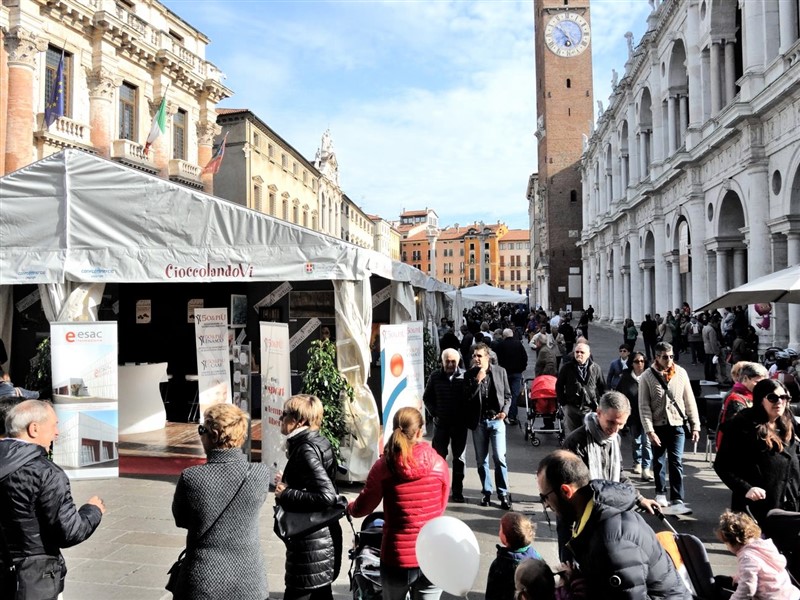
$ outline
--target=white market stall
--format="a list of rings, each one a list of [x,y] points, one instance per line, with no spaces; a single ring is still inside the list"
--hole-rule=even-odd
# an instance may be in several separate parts
[[[391,319],[393,323],[415,318],[438,323],[441,301],[420,302],[422,314],[417,314],[416,294],[423,291],[433,297],[453,288],[427,276],[418,270],[380,254],[304,228],[78,150],[65,150],[0,178],[0,296],[0,338],[11,340],[11,285],[37,284],[48,321],[91,320],[106,283],[303,281],[331,280],[334,288],[339,366],[356,389],[357,414],[353,419],[362,425],[359,438],[365,440],[365,460],[360,464],[371,464],[379,433],[375,400],[366,384],[369,366],[369,331],[372,319],[371,274],[391,281]]]

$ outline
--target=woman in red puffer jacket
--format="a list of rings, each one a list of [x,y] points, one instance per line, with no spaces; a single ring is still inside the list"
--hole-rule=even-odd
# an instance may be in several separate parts
[[[437,600],[442,593],[421,572],[416,556],[416,542],[420,529],[429,521],[443,514],[447,503],[450,479],[446,461],[429,444],[422,441],[423,420],[420,411],[415,408],[407,407],[396,411],[393,421],[394,430],[384,449],[384,454],[371,468],[365,486],[357,498],[349,506],[349,512],[355,517],[363,517],[372,512],[382,500],[385,521],[381,549],[381,579],[384,600],[403,600],[409,591],[414,598],[421,595],[427,600]]]

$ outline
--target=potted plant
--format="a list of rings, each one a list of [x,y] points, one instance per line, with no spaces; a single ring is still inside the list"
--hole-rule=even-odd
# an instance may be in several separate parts
[[[26,378],[25,387],[28,389],[38,391],[42,399],[52,397],[51,353],[50,338],[49,336],[39,343],[36,349],[36,354],[31,361],[31,368]]]
[[[336,351],[335,346],[329,339],[312,341],[308,354],[309,359],[302,377],[303,383],[302,393],[316,395],[321,401],[324,408],[324,414],[321,432],[330,442],[338,457],[341,441],[348,432],[345,423],[344,402],[352,402],[354,398],[354,390],[344,376],[339,372],[336,362]]]

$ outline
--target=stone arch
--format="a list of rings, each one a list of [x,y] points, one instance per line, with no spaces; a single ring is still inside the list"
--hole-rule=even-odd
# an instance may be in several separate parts
[[[644,87],[641,92],[637,111],[638,127],[637,132],[639,139],[639,153],[644,171],[640,175],[641,180],[650,175],[650,165],[653,155],[653,116],[652,99],[649,87]]]
[[[740,195],[732,189],[727,189],[719,202],[719,208],[716,213],[717,231],[718,237],[741,237],[742,235],[739,230],[747,226],[746,215]]]

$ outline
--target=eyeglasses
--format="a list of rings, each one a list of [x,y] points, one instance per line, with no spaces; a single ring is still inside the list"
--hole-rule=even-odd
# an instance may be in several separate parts
[[[775,404],[782,400],[786,403],[789,403],[791,400],[791,396],[787,394],[783,394],[779,395],[774,393],[769,393],[765,397],[770,403]]]
[[[645,360],[641,359],[631,361],[635,364],[644,364],[645,362]]]
[[[547,499],[549,495],[553,494],[555,490],[550,490],[550,491],[544,494],[540,494],[540,499],[542,504],[545,505],[547,504]]]
[[[279,418],[281,421],[289,417],[293,416],[293,413],[292,413],[288,411],[284,410],[281,414]]]
[[[201,423],[198,427],[198,434],[201,436],[206,434],[209,430],[202,424]]]
[[[660,355],[660,358],[665,359],[674,359],[674,354],[664,354]]]

